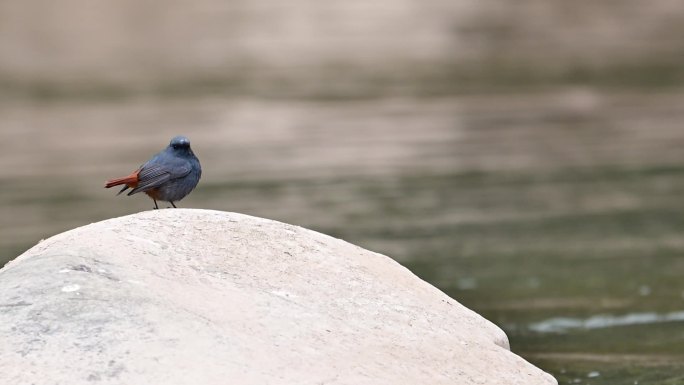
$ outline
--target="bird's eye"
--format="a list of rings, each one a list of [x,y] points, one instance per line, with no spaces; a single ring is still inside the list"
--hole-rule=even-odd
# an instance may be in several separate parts
[[[178,149],[179,147],[179,145],[177,144],[173,144],[172,147],[174,149]]]

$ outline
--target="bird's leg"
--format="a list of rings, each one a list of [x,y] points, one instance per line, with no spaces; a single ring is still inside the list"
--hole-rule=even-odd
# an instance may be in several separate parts
[[[156,199],[153,199],[153,200],[155,204],[155,208],[153,209],[158,209],[158,207]]]
[[[171,202],[170,200],[171,205],[175,208],[177,208],[172,200]]]

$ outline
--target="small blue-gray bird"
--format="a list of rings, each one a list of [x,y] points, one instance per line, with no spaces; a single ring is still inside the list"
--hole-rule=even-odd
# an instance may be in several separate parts
[[[190,193],[197,185],[201,176],[201,169],[200,162],[191,149],[189,139],[183,136],[175,136],[168,146],[128,176],[108,180],[104,187],[108,188],[119,185],[125,185],[117,195],[129,188],[133,189],[126,195],[130,195],[140,192],[144,192],[154,201],[155,209],[158,209],[157,201],[168,201],[176,209],[174,202],[179,201]]]

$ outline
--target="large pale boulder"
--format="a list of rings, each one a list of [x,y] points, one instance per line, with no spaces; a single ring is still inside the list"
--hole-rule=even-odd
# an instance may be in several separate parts
[[[0,270],[0,377],[3,384],[258,384],[556,384],[553,378],[509,351],[507,337],[500,329],[425,282],[389,258],[304,228],[238,214],[204,210],[164,209],[103,221],[57,235],[34,247]]]

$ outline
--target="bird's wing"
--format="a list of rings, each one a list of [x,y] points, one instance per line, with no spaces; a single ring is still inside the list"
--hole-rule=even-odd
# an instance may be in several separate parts
[[[190,173],[191,167],[190,163],[186,161],[166,162],[168,163],[163,164],[148,162],[147,164],[143,165],[138,176],[138,185],[127,194],[130,195],[143,191],[143,192],[160,186],[170,180],[185,176]]]

